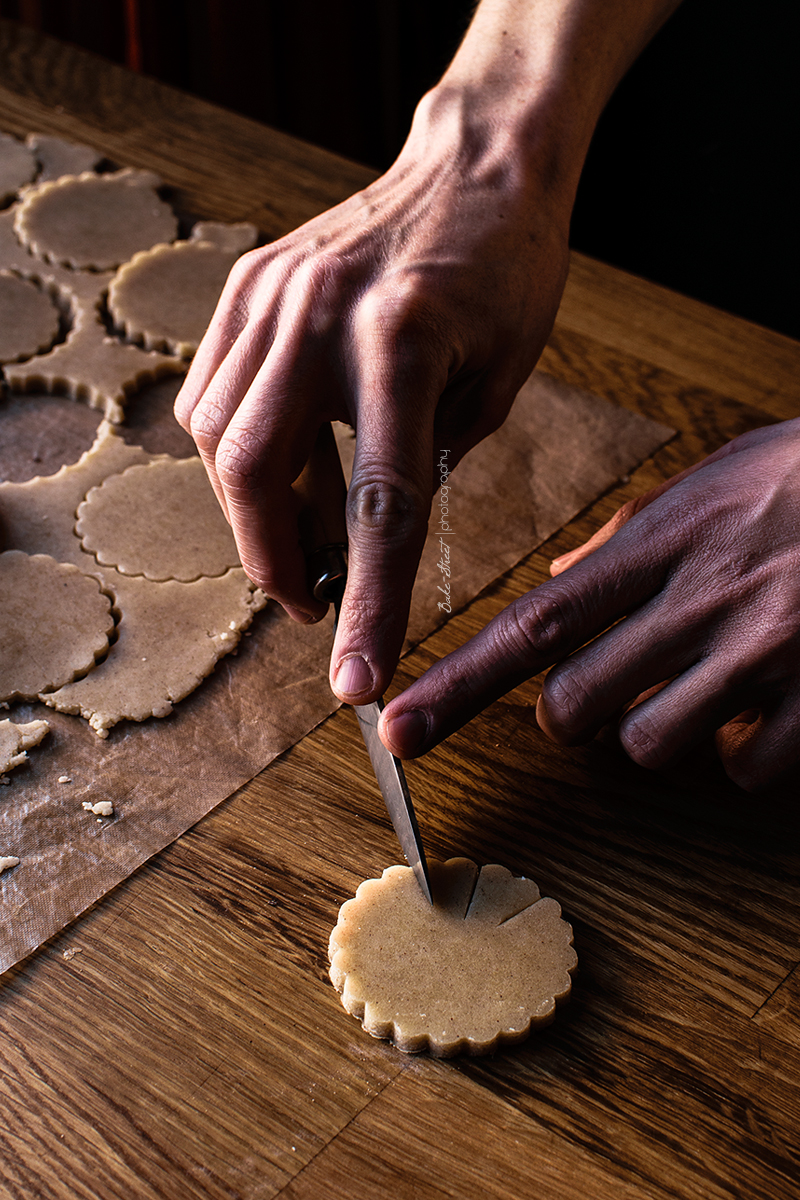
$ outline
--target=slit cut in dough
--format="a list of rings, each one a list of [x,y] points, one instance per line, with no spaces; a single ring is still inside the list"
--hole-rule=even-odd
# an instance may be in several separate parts
[[[362,882],[354,898],[343,905],[329,943],[330,975],[347,1011],[361,1020],[364,1029],[375,1037],[389,1039],[404,1052],[426,1051],[439,1058],[461,1053],[481,1055],[526,1038],[533,1027],[550,1023],[557,1005],[568,997],[577,960],[572,944],[572,930],[555,899],[542,898],[534,881],[516,877],[499,864],[479,867],[465,858],[429,864],[435,904],[428,904],[410,867],[388,867],[380,878]]]

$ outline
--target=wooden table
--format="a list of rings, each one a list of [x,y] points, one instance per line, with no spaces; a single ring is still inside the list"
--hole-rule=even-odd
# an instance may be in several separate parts
[[[512,693],[408,772],[430,852],[500,862],[534,877],[574,924],[581,966],[571,1003],[551,1026],[522,1047],[487,1060],[440,1062],[410,1057],[371,1039],[343,1011],[326,975],[326,944],[338,907],[363,880],[399,856],[362,752],[353,714],[344,708],[4,980],[0,992],[0,1196],[19,1198],[325,1198],[439,1197],[555,1200],[738,1197],[769,1200],[800,1196],[800,906],[797,783],[754,800],[728,783],[706,750],[670,773],[652,775],[627,761],[609,735],[581,749],[558,749],[539,735],[534,717],[537,680]],[[561,378],[675,426],[681,434],[639,472],[487,591],[401,664],[398,688],[475,631],[513,596],[546,578],[549,559],[580,541],[624,501],[748,428],[799,413],[797,344],[576,255],[564,301],[542,365]],[[156,169],[189,212],[226,220],[249,219],[277,236],[367,181],[366,169],[0,21],[0,127],[12,133],[53,132],[98,147],[119,163]]]

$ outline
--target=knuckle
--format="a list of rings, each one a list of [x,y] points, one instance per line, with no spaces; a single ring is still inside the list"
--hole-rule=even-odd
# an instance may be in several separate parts
[[[348,524],[357,530],[378,534],[392,542],[404,542],[417,533],[424,524],[427,508],[427,504],[419,490],[408,481],[384,477],[373,477],[363,480],[354,478],[348,491],[347,506]]]
[[[587,723],[585,713],[593,706],[594,697],[576,671],[567,663],[563,668],[556,667],[548,675],[543,686],[543,695],[549,724],[559,736],[559,740],[565,744],[571,744],[579,740],[583,736]]]
[[[624,719],[621,725],[619,734],[621,743],[628,756],[639,765],[649,769],[658,769],[667,765],[672,757],[664,730],[656,725],[646,712],[634,709]]]
[[[243,432],[223,437],[217,447],[215,457],[215,468],[220,482],[226,493],[233,498],[239,495],[248,496],[255,491],[268,472],[261,442]]]
[[[571,648],[568,631],[570,624],[569,617],[559,596],[551,591],[545,592],[537,589],[513,603],[506,611],[506,619],[498,627],[498,635],[506,644],[505,649],[515,653],[524,661],[545,663],[565,656]]]

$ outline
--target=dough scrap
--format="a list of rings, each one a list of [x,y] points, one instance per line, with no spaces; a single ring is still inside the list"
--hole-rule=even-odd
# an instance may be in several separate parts
[[[0,364],[22,360],[49,349],[58,334],[60,324],[58,311],[46,293],[29,281],[0,269]]]
[[[461,1053],[484,1054],[527,1037],[532,1027],[551,1022],[557,1004],[568,997],[577,960],[572,944],[572,930],[555,899],[542,898],[534,882],[514,876],[498,864],[478,868],[469,859],[455,858],[443,863],[429,862],[435,903],[432,907],[421,892],[411,867],[387,867],[380,879],[368,879],[342,907],[329,944],[330,976],[346,1010],[360,1019],[365,1030],[376,1037],[390,1039],[404,1052],[428,1051],[438,1058]]]
[[[106,659],[90,675],[57,691],[38,697],[47,705],[64,713],[82,715],[101,739],[108,736],[108,730],[124,718],[140,722],[152,716],[163,717],[172,712],[174,705],[191,693],[214,668],[219,659],[234,649],[256,612],[266,604],[266,596],[255,588],[240,567],[219,578],[201,579],[192,583],[154,583],[145,579],[125,577],[114,572],[110,580],[121,615],[117,639]]]
[[[144,385],[185,371],[185,363],[157,352],[146,352],[137,346],[123,343],[108,335],[99,317],[96,303],[88,303],[75,296],[72,308],[72,327],[65,342],[58,344],[49,353],[6,368],[6,377],[10,388],[21,392],[39,390],[54,393],[64,392],[75,399],[84,399],[91,407],[102,410],[108,420],[118,423],[123,420],[126,398]]]
[[[159,242],[173,240],[177,232],[177,219],[170,206],[160,199],[156,190],[162,181],[153,172],[128,169],[101,176],[90,171],[49,181],[28,189],[16,209],[14,228],[21,242],[40,258],[74,268],[101,271],[117,267],[137,253]]]
[[[53,135],[31,134],[26,139],[26,144],[33,152],[40,167],[37,182],[43,182],[55,179],[65,175],[76,175],[95,169],[102,160],[103,156],[89,146],[71,142]]]
[[[108,306],[115,325],[131,341],[142,343],[147,350],[165,351],[183,358],[193,357],[210,321],[230,270],[242,251],[255,243],[255,228],[247,225],[226,227],[207,222],[201,225],[208,241],[194,235],[186,241],[158,245],[136,255],[119,269],[109,288]]]
[[[0,555],[0,701],[37,698],[40,694],[62,686],[93,668],[96,660],[108,650],[110,634],[114,627],[109,598],[101,592],[98,581],[85,575],[73,564],[61,563],[46,555],[29,555],[19,550],[9,550]]]
[[[10,135],[0,132],[0,204],[5,202],[35,177],[38,165],[35,156],[27,145]]]
[[[121,474],[112,475],[88,492],[86,499],[78,506],[75,530],[84,550],[94,555],[101,565],[114,567],[125,576],[144,576],[147,580],[191,582],[205,576],[221,576],[230,568],[240,565],[236,544],[199,457],[176,459],[165,456],[150,462],[129,467]]]
[[[27,751],[39,744],[48,733],[50,726],[46,720],[37,720],[27,723],[15,723],[8,719],[0,721],[0,778],[13,769],[23,764],[28,758]]]
[[[19,858],[15,856],[0,855],[0,874],[7,870],[17,866],[20,862]]]

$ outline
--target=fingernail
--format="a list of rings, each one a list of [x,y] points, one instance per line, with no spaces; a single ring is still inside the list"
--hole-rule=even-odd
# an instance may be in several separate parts
[[[399,714],[388,722],[387,734],[397,752],[399,757],[412,757],[421,750],[428,735],[428,718],[424,712],[417,710],[411,710]]]
[[[290,617],[298,623],[305,624],[317,623],[319,618],[308,613],[293,607],[284,605],[285,610]]]
[[[354,654],[346,656],[341,662],[334,677],[336,688],[339,693],[348,697],[356,698],[372,689],[373,685],[373,676],[368,664],[361,655]]]

